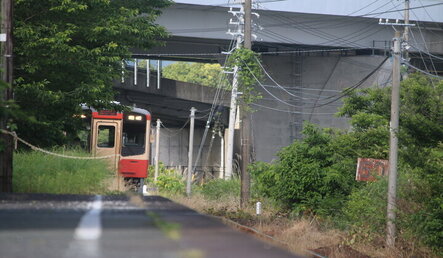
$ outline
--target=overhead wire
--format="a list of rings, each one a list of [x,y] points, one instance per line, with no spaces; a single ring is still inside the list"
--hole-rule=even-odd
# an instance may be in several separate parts
[[[275,80],[274,79],[268,72],[264,67],[263,65],[257,57],[255,57],[255,60],[267,77],[279,88],[285,92],[289,95],[300,99],[307,99],[300,96],[296,95],[292,93],[287,90],[282,86]],[[336,62],[335,67],[337,66],[338,62],[337,60],[337,64]],[[321,95],[321,91],[320,94],[318,95]],[[311,99],[310,97],[309,99]]]
[[[355,16],[353,17],[363,17],[377,15],[381,14],[392,13],[401,11],[405,11],[404,7],[403,9],[391,10],[380,12],[367,14],[363,15]],[[437,4],[421,5],[423,6],[414,7],[410,7],[409,10],[420,9],[422,9],[428,7],[443,5],[443,3],[435,3]]]
[[[421,38],[424,43],[424,45],[423,45],[426,52],[425,53],[429,54],[430,52],[428,48],[420,26],[419,22],[416,23],[416,24],[420,34]],[[435,74],[438,75],[437,72],[437,70],[433,61],[431,57],[430,59],[429,59]],[[413,37],[415,42],[417,42],[417,40],[416,40],[413,32],[411,29],[411,34]],[[412,12],[416,18],[418,18],[414,11],[412,11]],[[423,59],[424,63],[425,63],[424,59]],[[424,57],[421,55],[422,58]]]
[[[344,90],[342,94],[336,98],[326,103],[324,103],[310,107],[308,108],[316,108],[324,106],[339,100],[340,99],[348,95],[359,87],[374,74],[379,70],[389,57],[386,57],[376,68],[358,82],[352,86]]]
[[[271,107],[270,107],[255,103],[251,103],[251,105],[263,108],[269,109],[274,111],[287,113],[296,114],[309,115],[312,113],[310,112],[301,112],[297,111],[283,110]],[[333,115],[337,113],[335,113],[314,113],[317,115]]]
[[[415,70],[427,75],[438,79],[443,80],[443,77],[441,76],[436,75],[429,72],[421,69],[413,65],[408,62],[405,61],[404,64],[409,67],[415,69]]]
[[[188,119],[181,128],[174,130],[170,129],[172,128],[167,128],[161,120],[160,123],[161,127],[162,127],[167,131],[173,135],[167,135],[170,137],[180,134],[183,129],[185,128],[188,123],[189,123],[190,119]]]
[[[443,61],[443,57],[441,57],[434,55],[429,52],[428,53],[424,53],[427,55],[435,59],[437,59]],[[418,51],[421,51],[421,49],[411,44],[408,45],[410,46],[414,49]]]
[[[195,161],[191,173],[194,173],[197,165],[200,159],[203,147],[206,140],[207,134],[210,127],[210,124],[213,118],[216,106],[218,101],[222,102],[221,101],[220,94],[222,86],[223,79],[226,75],[223,70],[221,72],[216,93],[214,97],[213,103],[211,107],[211,110],[206,123],[205,130],[202,137],[199,148],[197,156]],[[229,52],[230,54],[233,49],[234,37],[232,37],[229,47]],[[225,62],[226,63],[228,59],[229,55],[226,55]]]
[[[352,86],[344,90],[341,94],[333,96],[327,97],[327,99],[332,99],[332,100],[325,103],[320,104],[312,106],[303,106],[306,108],[316,108],[331,104],[337,101],[347,95],[348,95],[353,91],[359,87],[368,79],[379,70],[386,61],[388,58],[387,56],[378,66],[367,75],[358,82]],[[270,95],[278,101],[289,106],[296,107],[300,107],[287,102],[279,98],[266,89],[260,81],[254,74],[248,65],[242,60],[243,63],[260,86]]]
[[[307,31],[302,29],[299,27],[303,27],[306,29],[310,29],[312,33],[311,34],[322,38],[327,40],[318,44],[335,44],[333,43],[341,44],[341,43],[353,45],[355,47],[359,47],[363,46],[356,42],[356,40],[351,40],[373,29],[373,27],[369,27],[365,24],[363,24],[364,27],[359,29],[344,36],[338,37],[334,35],[321,31],[314,27],[308,25],[291,18],[285,17],[281,15],[279,20],[281,21],[284,19],[290,22],[286,23],[294,26],[294,27],[306,32]],[[367,36],[366,34],[364,38],[360,38],[357,40],[361,40],[370,36],[386,28],[382,28]],[[388,4],[383,4],[383,6],[378,7],[377,10],[387,5]],[[272,19],[277,20],[274,16],[268,16]],[[330,19],[328,19],[327,22],[330,23]],[[369,14],[374,11],[373,9]],[[317,32],[312,32],[316,30],[317,29]],[[354,36],[349,38],[348,37],[354,35]],[[352,14],[356,12],[350,13]]]

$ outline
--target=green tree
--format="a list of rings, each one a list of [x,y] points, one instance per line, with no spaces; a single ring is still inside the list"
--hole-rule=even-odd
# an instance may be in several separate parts
[[[228,81],[222,76],[223,72],[221,67],[219,64],[199,63],[180,62],[176,62],[163,68],[163,77],[171,79],[186,82],[193,83],[206,86],[215,87],[219,87],[220,84],[222,88],[228,88]]]
[[[267,184],[270,188],[266,194],[285,203],[289,207],[295,207],[302,210],[312,210],[317,213],[330,214],[337,212],[354,188],[364,184],[354,182],[357,157],[388,159],[389,148],[390,88],[369,88],[354,93],[344,100],[344,104],[338,115],[350,117],[351,131],[342,131],[316,128],[312,125],[305,125],[304,132],[304,139],[282,149],[278,154],[279,159],[269,170],[258,169],[259,173],[270,173],[273,175],[256,175],[259,184]],[[412,74],[409,79],[402,82],[401,95],[401,107],[399,141],[400,145],[400,163],[403,167],[418,168],[426,168],[427,161],[430,154],[443,140],[443,106],[442,102],[443,94],[443,81],[432,83],[430,79],[417,74]],[[430,169],[421,170],[422,177],[426,178],[425,174],[440,174]],[[273,182],[260,182],[260,179]]]
[[[220,65],[218,64],[181,62],[177,62],[168,66],[163,69],[163,76],[170,79],[198,84],[213,87],[221,87],[228,90],[231,89],[231,82],[225,75]],[[239,67],[239,84],[238,91],[242,93],[241,98],[248,104],[249,104],[261,98],[260,92],[256,90],[255,85],[262,79],[263,75],[261,68],[257,62],[259,55],[251,50],[241,48],[235,50],[229,57],[225,65],[228,69],[232,71],[235,65]]]
[[[269,165],[256,164],[253,170],[255,184],[261,194],[281,202],[295,212],[309,211],[325,216],[340,218],[363,238],[383,235],[385,230],[386,199],[387,185],[386,178],[372,183],[358,182],[354,181],[357,157],[388,159],[389,146],[390,88],[367,88],[348,95],[338,115],[350,117],[351,129],[347,131],[321,129],[309,124],[304,125],[304,140],[296,141],[278,153],[279,161]],[[404,239],[413,239],[426,244],[438,252],[443,253],[443,101],[443,81],[436,81],[418,74],[411,74],[408,79],[401,82],[401,99],[399,141],[399,175],[397,209],[398,215],[397,224],[400,237]]]
[[[49,145],[62,142],[64,138],[62,132],[72,132],[78,123],[72,116],[79,111],[79,103],[85,103],[100,108],[107,106],[114,97],[112,82],[121,74],[121,60],[130,56],[130,48],[136,47],[146,49],[159,43],[156,39],[164,37],[168,34],[163,28],[155,24],[155,19],[160,13],[160,9],[170,4],[170,0],[42,0],[16,0],[15,5],[14,21],[15,53],[15,89],[16,102],[27,115],[29,119],[17,121],[20,136],[30,139],[36,144]]]

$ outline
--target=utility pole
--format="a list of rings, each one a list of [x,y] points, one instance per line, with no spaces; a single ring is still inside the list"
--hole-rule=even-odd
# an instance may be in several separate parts
[[[396,227],[395,223],[396,215],[395,208],[396,210],[396,197],[397,175],[398,147],[399,117],[400,95],[400,57],[401,53],[400,48],[401,39],[399,31],[395,31],[395,36],[393,40],[394,44],[393,53],[393,72],[392,76],[393,80],[392,86],[391,107],[390,134],[389,168],[388,196],[387,213],[387,245],[394,248],[396,235]]]
[[[244,48],[251,50],[252,46],[252,0],[244,0],[244,10],[245,14],[244,19]]]
[[[146,61],[146,87],[150,87],[150,61],[148,58]]]
[[[9,87],[2,92],[1,95],[2,101],[8,101],[13,99],[12,85],[13,81],[13,50],[12,27],[13,4],[13,0],[3,0],[1,7],[1,24],[2,42],[2,53],[3,55],[1,60],[3,65],[2,79]],[[11,135],[0,133],[0,145],[2,145],[2,149],[0,153],[0,192],[12,192],[12,176],[13,170],[12,166],[13,154],[13,140]],[[0,129],[5,130],[7,129],[7,117],[0,117]]]
[[[247,105],[243,100],[240,107],[241,123],[241,157],[242,157],[240,165],[241,171],[241,188],[240,205],[242,209],[246,207],[250,197],[250,177],[248,169],[248,166],[250,162],[251,150],[251,129],[250,125],[251,123],[249,113],[247,109]],[[251,23],[252,22],[251,15],[252,10],[251,3],[252,0],[245,0],[244,5],[245,14],[244,23],[244,48],[251,50],[252,45],[251,38],[252,34],[251,32],[252,28]]]
[[[157,119],[156,128],[156,138],[155,143],[156,141],[155,154],[155,167],[154,182],[156,182],[158,177],[159,169],[159,159],[160,141],[160,129],[161,123],[160,119]]]
[[[238,87],[238,71],[239,67],[235,65],[233,73],[233,80],[231,94],[230,110],[229,119],[228,133],[227,146],[226,160],[225,173],[225,179],[230,179],[232,175],[233,159],[234,136],[235,128],[235,123],[237,107]],[[238,16],[239,20],[238,22],[231,22],[229,23],[239,25],[236,33],[227,32],[236,35],[236,49],[239,49],[241,47],[242,37],[241,24],[243,23],[242,19]],[[238,15],[239,13],[242,17],[243,10],[242,9],[238,12],[230,11],[233,15]]]
[[[193,168],[192,170],[193,153],[194,133],[194,128],[195,112],[196,110],[193,106],[190,111],[191,111],[190,118],[190,126],[189,143],[188,162],[187,180],[186,189],[186,193],[189,198],[191,194],[191,184],[192,176]]]
[[[392,26],[395,31],[395,34],[393,40],[393,67],[392,76],[393,80],[392,85],[391,108],[390,131],[389,167],[387,213],[387,233],[386,240],[387,246],[391,248],[395,246],[396,232],[396,227],[395,223],[396,215],[396,199],[397,177],[398,149],[399,116],[400,98],[400,76],[401,78],[400,70],[401,48],[402,39],[400,33],[395,27],[401,27],[416,26],[413,24],[399,23],[397,19],[395,23],[390,23],[387,18],[384,23],[381,18],[378,24]]]
[[[409,0],[405,0],[404,20],[404,22],[405,26],[406,25],[404,28],[403,38],[404,42],[408,43],[409,41],[409,25],[408,27],[409,21],[409,14],[410,2]],[[407,61],[409,57],[409,55],[407,48],[406,50],[405,48],[405,53],[404,57]]]

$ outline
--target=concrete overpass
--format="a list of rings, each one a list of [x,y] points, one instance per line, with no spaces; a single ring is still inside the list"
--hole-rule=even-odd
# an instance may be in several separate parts
[[[332,12],[322,5],[316,10],[312,1],[301,0],[298,7],[293,1],[283,1],[276,3],[265,3],[256,10],[261,16],[256,22],[264,29],[256,31],[257,39],[253,44],[253,49],[262,54],[263,66],[272,78],[267,78],[261,85],[257,85],[264,98],[255,105],[256,112],[252,116],[255,154],[258,160],[271,161],[278,150],[301,136],[302,122],[308,121],[327,127],[348,128],[347,119],[338,118],[333,115],[341,104],[340,91],[350,86],[367,87],[383,87],[390,84],[391,60],[385,58],[389,56],[390,42],[393,36],[393,27],[378,25],[378,18],[397,18],[401,13],[402,6],[396,3],[391,7],[389,0],[379,0],[372,6],[363,1],[352,1],[340,0],[335,2],[348,5]],[[210,5],[203,1],[189,0],[179,0],[165,11],[157,21],[171,32],[171,37],[165,40],[165,46],[145,51],[134,49],[134,57],[142,59],[178,60],[204,62],[217,62],[222,64],[225,57],[221,52],[230,50],[231,38],[227,33],[231,16],[227,13],[229,5]],[[153,88],[140,91],[128,79],[126,86],[117,86],[126,102],[135,102],[139,104],[150,105],[152,113],[161,116],[178,130],[187,118],[190,105],[197,105],[198,109],[207,110],[212,102],[215,93],[197,86],[162,79],[160,90]],[[443,17],[434,14],[443,13],[442,4],[424,8],[412,4],[411,22],[421,21],[418,26],[412,29],[410,38],[412,63],[419,68],[443,71],[443,62],[436,59],[431,60],[429,55],[443,56]],[[169,153],[162,160],[167,165],[186,165],[187,130],[183,130],[174,137],[165,136],[163,149]],[[220,165],[221,157],[220,153],[208,154],[210,162]],[[194,150],[198,149],[200,131],[197,135]],[[436,2],[422,0],[423,7]],[[222,146],[212,148],[221,150]],[[336,101],[328,103],[327,99]],[[202,118],[200,125],[206,120]],[[221,101],[226,104],[228,99]]]

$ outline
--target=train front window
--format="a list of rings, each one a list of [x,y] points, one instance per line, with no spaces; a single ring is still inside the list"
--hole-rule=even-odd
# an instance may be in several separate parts
[[[146,123],[137,121],[129,122],[131,121],[125,121],[123,128],[123,137],[122,156],[126,156],[139,155],[146,153],[145,152]]]
[[[106,148],[113,148],[115,143],[115,128],[114,126],[110,126],[100,125],[98,128],[98,134],[97,143],[97,147]]]

